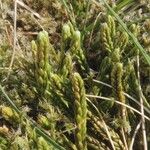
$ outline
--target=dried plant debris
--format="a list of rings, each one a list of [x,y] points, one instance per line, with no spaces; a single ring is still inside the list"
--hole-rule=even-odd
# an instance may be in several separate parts
[[[150,117],[150,66],[147,60],[150,60],[150,21],[148,18],[150,14],[149,5],[149,1],[137,1],[129,0],[105,1],[101,2],[94,0],[58,0],[36,0],[38,1],[29,0],[5,1],[1,0],[0,3],[0,102],[0,149],[4,150],[11,149],[23,149],[28,150],[32,149],[45,150],[112,150],[128,149],[132,150],[137,149],[149,149],[150,141],[150,129],[149,125]],[[14,46],[14,21],[16,21],[16,40],[15,57],[9,77],[7,77]],[[116,12],[124,22],[127,28],[126,32],[115,15]],[[14,3],[17,3],[17,18],[14,19]],[[144,50],[146,57],[139,50],[137,44],[140,44]],[[109,4],[110,8],[108,9],[105,4]],[[146,127],[143,133],[142,127]],[[132,36],[128,33],[132,31]]]

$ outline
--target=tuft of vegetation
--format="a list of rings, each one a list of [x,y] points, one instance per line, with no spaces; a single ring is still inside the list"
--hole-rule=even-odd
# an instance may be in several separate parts
[[[150,13],[148,1],[120,0],[115,1],[105,0],[100,1],[92,0],[53,0],[35,1],[31,0],[8,2],[10,1],[0,2],[1,11],[0,42],[0,136],[0,149],[5,150],[9,149],[16,150],[22,149],[29,150],[35,149],[40,150],[121,150],[119,149],[133,150],[137,148],[147,150],[150,146],[150,128],[149,126],[150,118],[150,21],[148,18]]]

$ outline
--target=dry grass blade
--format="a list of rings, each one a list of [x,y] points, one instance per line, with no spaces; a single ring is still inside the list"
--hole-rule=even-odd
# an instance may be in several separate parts
[[[22,2],[18,0],[16,0],[17,3],[24,8],[30,12],[35,16],[40,19],[42,19],[42,17],[36,12],[29,7],[25,4]]]
[[[148,147],[147,142],[146,132],[145,123],[145,118],[143,117],[144,115],[143,101],[142,94],[142,90],[140,82],[140,73],[139,68],[140,68],[139,64],[140,66],[139,61],[139,54],[137,57],[137,73],[138,79],[139,85],[138,83],[139,87],[138,85],[139,93],[139,95],[141,107],[141,111],[142,117],[141,115],[142,124],[142,128],[143,140],[143,144],[144,150],[147,150]]]
[[[9,78],[10,72],[12,68],[15,56],[16,50],[16,46],[17,36],[16,32],[17,22],[17,0],[15,0],[14,3],[14,29],[13,34],[14,32],[13,43],[13,51],[10,64],[9,67],[8,73],[7,76],[7,80]]]
[[[101,114],[96,106],[87,98],[86,98],[88,102],[92,105],[97,112],[99,116],[103,123],[105,129],[110,142],[113,149],[114,150],[116,149],[114,145],[113,141],[111,137],[111,135],[105,122],[103,119],[103,116],[102,118]]]
[[[130,95],[124,92],[123,94],[128,98],[130,99],[140,106],[141,106],[140,102],[138,101]],[[113,87],[109,84],[105,83],[101,81],[95,80],[96,79],[92,80],[96,83],[97,83],[101,84],[110,88],[111,88]],[[150,110],[146,107],[143,105],[145,111],[150,114]]]
[[[129,109],[130,109],[138,114],[142,116],[149,121],[150,121],[150,118],[148,116],[144,115],[140,112],[134,108],[126,104],[122,103],[118,101],[114,101],[116,103],[120,105],[124,106]],[[113,101],[112,99],[105,97],[93,95],[88,95],[88,94],[85,96],[93,98],[101,99],[109,101]]]
[[[141,125],[142,122],[140,121],[137,126],[135,130],[132,138],[131,141],[129,148],[129,150],[133,150],[133,146],[135,139],[136,136],[139,129],[140,129]]]

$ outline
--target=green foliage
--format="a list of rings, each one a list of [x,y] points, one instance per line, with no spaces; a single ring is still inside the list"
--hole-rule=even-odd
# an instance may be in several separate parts
[[[150,46],[149,33],[149,20],[129,22],[126,18],[126,11],[130,11],[130,7],[134,9],[129,13],[129,18],[140,9],[148,8],[145,5],[136,7],[137,2],[131,0],[118,1],[116,2],[110,1],[109,4],[103,0],[103,2],[79,0],[45,1],[38,0],[33,7],[43,17],[47,15],[53,17],[52,22],[56,22],[56,31],[50,32],[49,27],[42,26],[43,24],[39,22],[40,26],[45,30],[39,32],[36,39],[32,40],[30,48],[25,50],[21,44],[26,43],[28,48],[30,38],[26,41],[21,42],[18,35],[18,43],[22,50],[16,57],[10,75],[9,80],[6,76],[10,59],[10,50],[13,48],[9,44],[0,38],[2,44],[0,47],[0,127],[0,149],[16,149],[63,150],[99,150],[112,149],[121,150],[131,146],[130,142],[133,138],[136,127],[142,118],[134,111],[141,111],[139,106],[140,102],[139,92],[140,92],[144,101],[144,106],[146,118],[149,119],[149,110],[150,106],[149,97],[149,50]],[[142,149],[143,141],[139,131],[133,146],[137,145]],[[145,130],[149,139],[149,127],[147,126]],[[29,5],[33,0],[25,2]],[[140,65],[138,66],[137,60],[138,56]],[[50,25],[49,19],[46,24]],[[141,85],[142,91],[138,90]],[[126,109],[127,106],[133,109]],[[140,73],[140,83],[138,78]],[[149,120],[145,120],[147,125]],[[33,18],[38,22],[40,20]],[[99,101],[97,97],[102,98]],[[143,17],[144,12],[140,15]],[[1,27],[0,30],[4,31]],[[145,11],[150,12],[146,9]]]

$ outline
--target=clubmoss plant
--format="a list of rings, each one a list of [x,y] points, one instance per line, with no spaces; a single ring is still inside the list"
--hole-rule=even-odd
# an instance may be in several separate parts
[[[62,63],[60,67],[60,76],[65,80],[68,76],[73,70],[73,64],[71,55],[68,53],[66,53],[64,59],[63,58]]]
[[[123,68],[122,64],[118,62],[119,63],[115,63],[112,70],[111,75],[111,82],[113,89],[114,97],[115,97],[117,101],[119,101],[123,103],[126,103],[125,97],[123,93],[122,78],[123,72]],[[126,108],[123,106],[122,106],[119,111],[120,111],[119,116],[120,114],[124,122],[126,122]]]
[[[45,94],[46,90],[50,89],[49,88],[49,78],[51,70],[51,67],[49,63],[49,57],[48,52],[50,47],[49,43],[49,39],[48,34],[46,31],[43,31],[38,34],[37,41],[32,41],[32,48],[33,56],[35,63],[35,76],[38,86],[38,90],[39,90],[41,95]]]
[[[43,137],[39,137],[38,140],[37,144],[37,148],[40,150],[47,150],[52,149],[54,148],[50,147]]]
[[[101,25],[100,34],[100,39],[102,43],[104,50],[108,51],[109,52],[113,51],[114,47],[115,49],[115,45],[116,29],[116,24],[114,18],[112,16],[108,15],[106,21],[106,22]]]
[[[65,51],[71,52],[70,53],[72,57],[72,61],[73,59],[76,63],[77,69],[85,76],[87,74],[89,74],[89,68],[86,57],[85,56],[83,49],[81,47],[81,32],[77,30],[75,30],[70,22],[69,22],[63,26],[62,33],[62,49],[61,47],[62,51],[62,56],[61,56],[63,60],[64,54]]]
[[[81,47],[81,35],[80,31],[74,31],[73,35],[71,36],[73,37],[71,43],[71,50],[70,50],[73,55],[74,55],[75,59],[77,59],[77,63],[79,64],[79,68],[80,68],[83,74],[89,74],[89,69],[85,55]]]
[[[86,132],[87,128],[86,130],[87,113],[87,105],[85,92],[84,83],[81,77],[78,73],[74,73],[71,77],[72,87],[74,98],[74,103],[75,119],[76,125],[77,127],[75,135],[76,139],[76,145],[78,150],[83,149],[81,150],[85,150],[87,149],[86,136]]]
[[[11,122],[12,120],[14,122],[15,120],[16,124],[19,120],[19,115],[10,107],[5,106],[1,108],[1,114],[4,118],[6,120]]]

